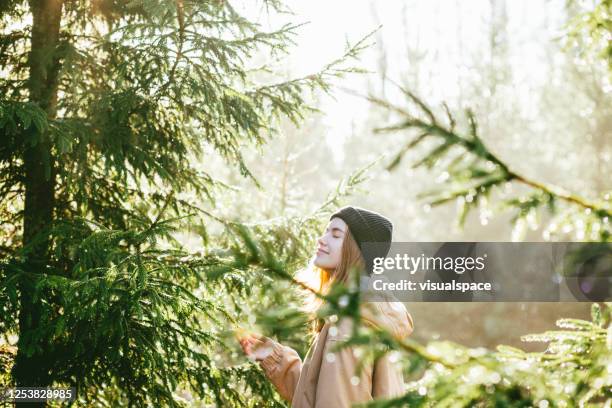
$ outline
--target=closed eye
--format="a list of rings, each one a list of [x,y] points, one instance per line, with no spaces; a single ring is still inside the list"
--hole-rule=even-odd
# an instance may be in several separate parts
[[[332,238],[342,238],[344,235],[344,231],[342,228],[334,227],[332,229],[331,227],[331,231]],[[329,226],[325,231],[327,233],[331,232],[330,231],[330,230]]]
[[[335,238],[340,238],[343,236],[344,232],[342,229],[335,227],[333,228],[332,229],[332,236]],[[329,228],[328,229],[327,227],[326,232],[329,232]]]

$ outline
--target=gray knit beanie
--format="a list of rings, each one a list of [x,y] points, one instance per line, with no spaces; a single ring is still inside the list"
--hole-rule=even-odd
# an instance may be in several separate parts
[[[393,225],[389,219],[378,213],[361,208],[351,206],[347,206],[340,209],[330,216],[330,220],[335,217],[342,219],[348,226],[360,249],[366,264],[366,274],[371,275],[373,267],[374,258],[379,257],[385,257],[389,251],[392,239]]]

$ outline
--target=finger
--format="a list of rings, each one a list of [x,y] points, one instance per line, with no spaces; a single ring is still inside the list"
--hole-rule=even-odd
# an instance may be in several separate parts
[[[243,350],[245,353],[249,353],[252,347],[251,343],[249,341],[245,341],[241,343],[241,346]]]
[[[256,339],[261,340],[265,339],[265,336],[261,335],[263,334],[257,333],[252,333],[252,334]]]

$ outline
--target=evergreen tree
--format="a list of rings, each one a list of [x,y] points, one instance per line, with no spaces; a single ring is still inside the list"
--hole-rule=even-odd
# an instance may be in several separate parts
[[[211,243],[208,227],[214,220],[233,232],[241,230],[229,221],[215,218],[206,206],[214,206],[216,190],[225,188],[205,166],[211,150],[239,168],[243,175],[253,178],[242,159],[241,148],[266,143],[282,116],[298,123],[309,107],[304,98],[305,89],[329,91],[329,79],[353,71],[343,64],[363,46],[363,42],[348,47],[345,55],[311,76],[263,84],[254,82],[249,62],[256,52],[265,52],[276,62],[288,51],[295,24],[267,32],[227,1],[123,1],[11,0],[0,4],[0,218],[0,333],[19,336],[10,381],[17,386],[67,385],[76,387],[79,401],[104,405],[179,405],[175,390],[185,388],[205,402],[215,401],[219,406],[249,406],[254,403],[234,386],[239,378],[250,377],[249,385],[263,398],[272,400],[270,387],[254,369],[218,368],[211,355],[223,347],[219,329],[233,319],[222,295],[248,296],[252,266],[248,258],[232,257],[231,251],[213,249],[233,242],[227,237]],[[182,248],[172,234],[188,225],[200,233],[208,247],[204,254],[194,257]],[[272,13],[284,12],[279,1],[269,0],[256,5]],[[2,350],[2,363],[13,351]]]

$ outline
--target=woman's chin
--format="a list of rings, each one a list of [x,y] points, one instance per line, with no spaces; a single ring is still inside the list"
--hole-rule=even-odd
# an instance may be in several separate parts
[[[326,262],[318,257],[316,257],[313,263],[316,267],[327,270],[333,269],[333,266],[330,266],[329,263]]]
[[[320,268],[325,269],[326,267],[325,261],[324,263],[323,260],[322,261],[318,255],[314,260],[313,264],[317,267]]]

